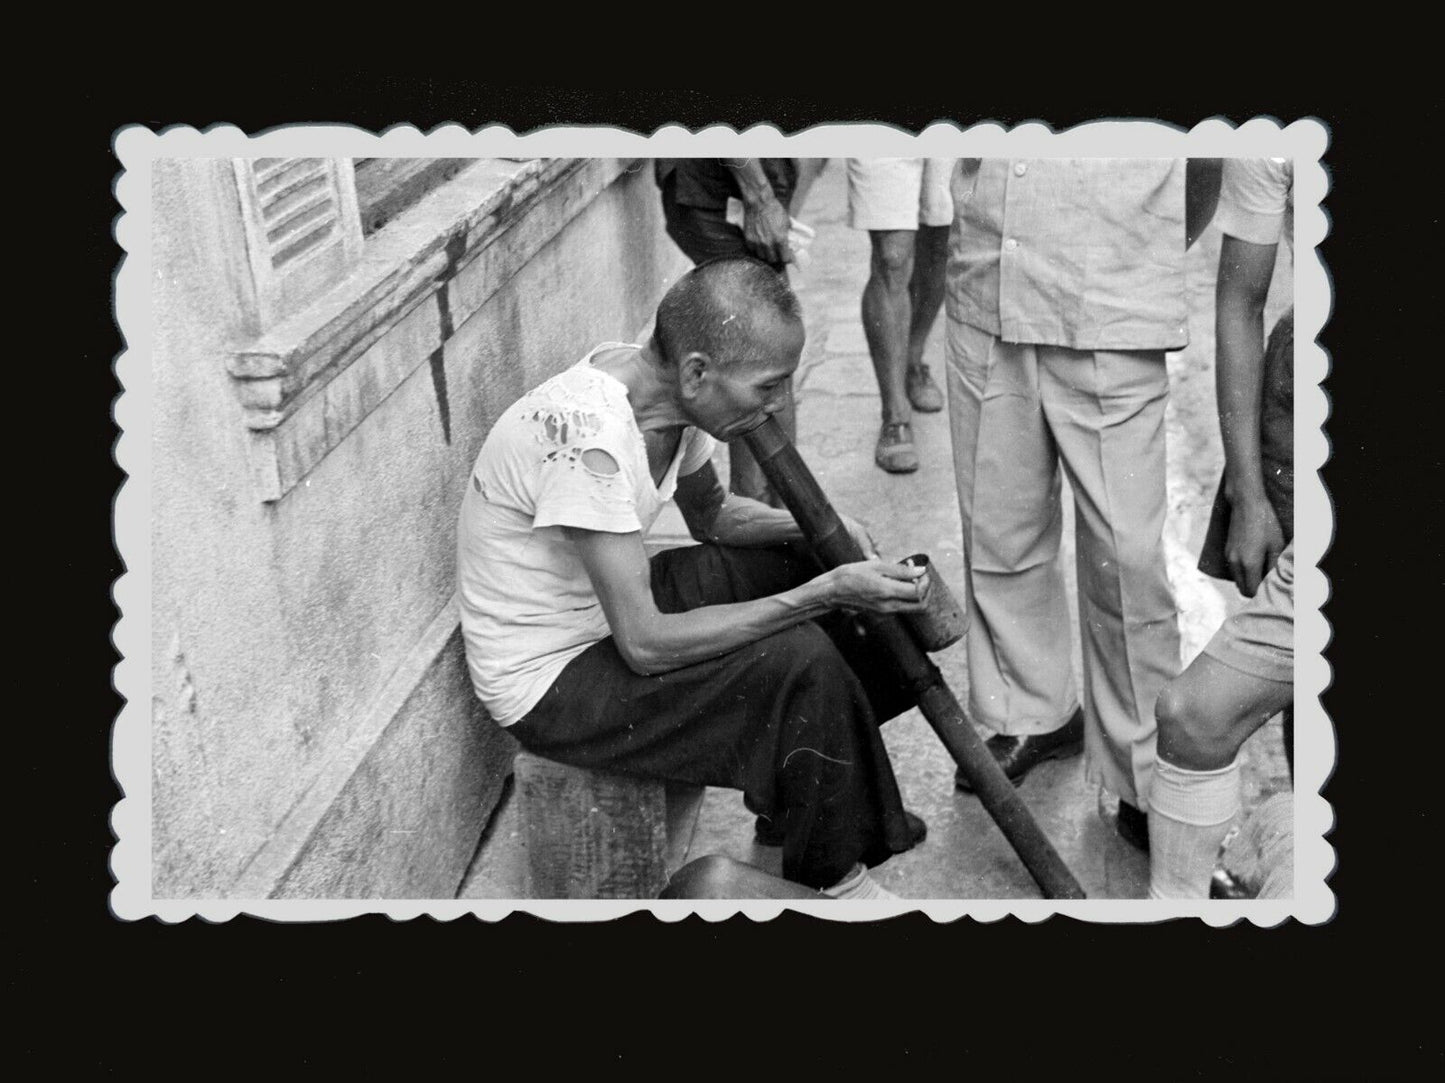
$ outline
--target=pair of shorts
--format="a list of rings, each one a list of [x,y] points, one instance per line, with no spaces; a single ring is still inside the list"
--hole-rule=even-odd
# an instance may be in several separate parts
[[[1254,597],[1239,611],[1227,619],[1204,648],[1204,653],[1237,670],[1264,680],[1292,684],[1294,680],[1293,561],[1293,541],[1280,554],[1275,565],[1263,579]]]
[[[848,158],[847,162],[849,217],[850,227],[868,230],[915,230],[920,226],[948,226],[953,220],[953,205],[950,189],[951,176],[956,158]]]

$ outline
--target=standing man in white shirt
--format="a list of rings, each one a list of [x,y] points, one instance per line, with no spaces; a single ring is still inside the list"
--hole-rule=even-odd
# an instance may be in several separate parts
[[[1087,751],[1087,776],[1119,797],[1118,833],[1139,848],[1148,848],[1147,801],[1155,750],[1155,699],[1180,666],[1177,609],[1164,558],[1166,353],[1189,343],[1184,257],[1190,234],[1185,159],[963,159],[953,177],[955,221],[947,270],[947,362],[954,459],[968,568],[970,716],[994,732],[987,744],[1007,776],[1019,782],[1042,761]],[[1074,494],[1083,689],[1074,684],[1069,614],[1059,550],[1062,524],[1061,473],[1067,473]]]

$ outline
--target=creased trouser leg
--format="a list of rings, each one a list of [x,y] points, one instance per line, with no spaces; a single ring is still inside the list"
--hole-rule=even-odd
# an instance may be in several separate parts
[[[1162,547],[1165,488],[1164,408],[1168,385],[1162,352],[1093,352],[1007,343],[958,321],[948,321],[948,371],[955,464],[968,565],[970,709],[976,719],[1001,733],[1019,735],[1052,731],[1068,719],[1078,702],[1072,676],[1069,624],[1058,547],[1061,525],[1058,464],[1062,460],[1075,493],[1086,740],[1090,776],[1127,800],[1145,805],[1154,749],[1154,699],[1179,668],[1177,616]]]
[[[966,647],[970,678],[971,717],[1002,734],[1019,735],[1051,732],[1066,722],[1079,704],[1071,664],[1071,640],[1063,574],[1058,558],[1061,524],[1058,452],[1047,425],[1038,391],[1038,368],[1032,348],[998,341],[992,336],[953,319],[947,322],[947,369],[951,428],[967,570],[965,589],[971,622]]]
[[[1176,605],[1167,573],[1162,537],[1166,507],[1165,410],[1169,381],[1162,351],[1084,351],[1038,347],[1040,382],[1045,413],[1075,494],[1078,591],[1083,662],[1088,776],[1123,798],[1145,808],[1154,755],[1154,704],[1163,685],[1179,672],[1179,637]]]

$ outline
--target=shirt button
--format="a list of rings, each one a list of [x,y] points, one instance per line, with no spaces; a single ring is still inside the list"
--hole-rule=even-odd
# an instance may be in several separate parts
[[[1028,168],[1025,162],[1020,161],[1015,163],[1014,168],[1014,172],[1016,176],[1024,176],[1026,173]]]
[[[1007,238],[1004,243],[1004,248],[1008,251],[1014,251],[1018,246],[1018,241],[1013,238]]]

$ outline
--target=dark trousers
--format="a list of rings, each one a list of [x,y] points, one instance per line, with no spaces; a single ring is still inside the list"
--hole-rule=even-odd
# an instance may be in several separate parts
[[[678,204],[675,197],[676,179],[670,175],[661,184],[665,227],[669,236],[695,264],[722,257],[751,255],[746,246],[742,230],[726,221],[725,211],[721,209],[696,207]],[[773,269],[781,273],[784,269],[784,264],[773,264]]]
[[[641,676],[627,668],[610,637],[587,649],[566,667],[536,707],[509,729],[530,752],[565,763],[626,774],[741,789],[748,809],[783,825],[783,876],[816,889],[837,883],[858,860],[872,866],[911,846],[900,795],[877,725],[915,705],[916,699],[900,685],[891,667],[855,618],[835,614],[803,623],[716,658],[657,675]],[[660,610],[670,613],[769,596],[805,581],[818,572],[811,559],[795,548],[746,549],[701,545],[664,551],[651,559],[652,588]]]

